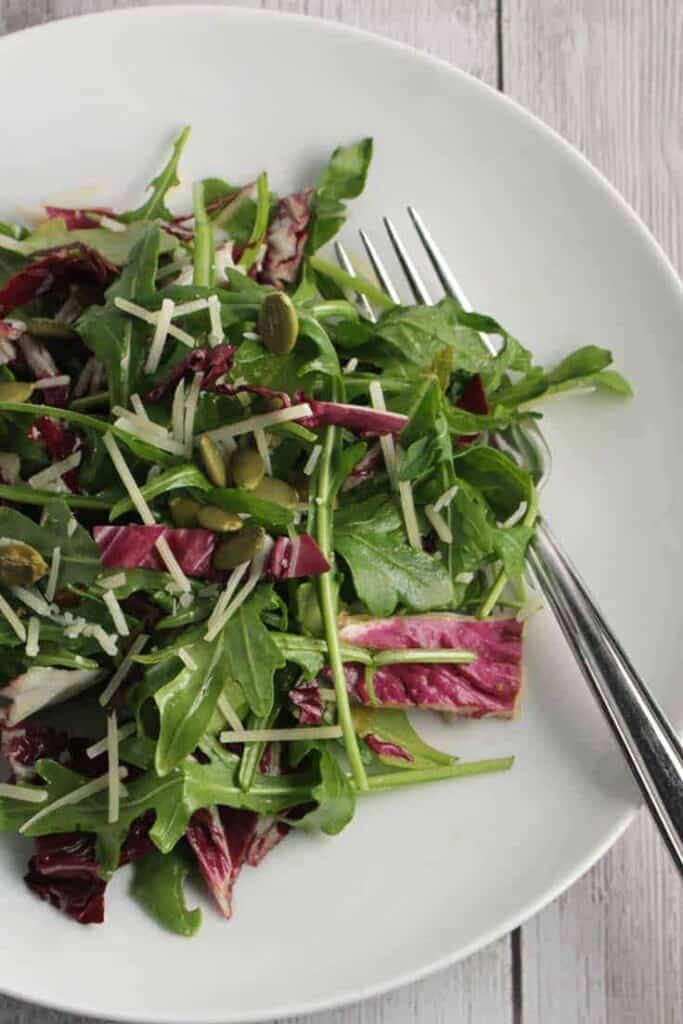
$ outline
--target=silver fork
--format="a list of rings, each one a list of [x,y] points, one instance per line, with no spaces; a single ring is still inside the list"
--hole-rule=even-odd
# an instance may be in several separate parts
[[[638,674],[595,603],[586,586],[545,522],[541,517],[528,553],[529,564],[580,668],[600,706],[680,872],[683,877],[683,746],[673,727]],[[508,453],[531,471],[539,490],[550,473],[549,449],[538,426],[531,420],[498,440]],[[465,311],[472,311],[471,305],[417,211],[410,206],[407,210],[444,293],[455,298]],[[432,304],[431,296],[393,223],[385,216],[383,224],[416,304]],[[361,240],[380,284],[395,302],[399,295],[368,233],[360,231]],[[345,249],[337,242],[337,258],[347,273],[356,274]],[[374,320],[376,315],[366,299],[358,296],[365,314]],[[496,346],[489,336],[480,335],[489,352],[496,353]]]

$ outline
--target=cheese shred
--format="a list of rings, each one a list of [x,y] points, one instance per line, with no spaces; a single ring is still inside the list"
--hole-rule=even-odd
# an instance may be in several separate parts
[[[28,657],[36,657],[39,653],[39,649],[40,619],[32,615],[28,620],[27,638],[25,648],[25,652]]]
[[[53,549],[51,564],[45,591],[45,596],[48,602],[53,602],[57,586],[58,579],[61,560],[61,548],[58,546]]]
[[[443,543],[450,544],[453,542],[453,534],[446,520],[439,511],[437,511],[434,505],[428,504],[424,510],[427,518],[431,524],[437,536]]]
[[[228,743],[269,742],[284,741],[296,741],[304,739],[334,739],[341,738],[343,734],[340,725],[332,725],[328,726],[306,726],[277,729],[234,730],[221,732],[220,737],[221,742]]]
[[[61,797],[53,801],[30,818],[18,829],[21,834],[26,834],[32,827],[49,814],[65,806],[74,805],[108,788],[109,784],[109,774],[107,773],[73,790]],[[122,766],[119,770],[119,779],[125,778],[128,774],[126,768]]]
[[[103,600],[109,612],[117,632],[121,636],[126,636],[130,635],[130,630],[122,609],[112,589],[106,589],[103,595]]]
[[[175,303],[171,298],[164,298],[161,307],[155,327],[154,333],[145,366],[145,373],[154,374],[158,368],[162,356],[172,319]]]
[[[40,803],[45,802],[48,798],[47,788],[34,788],[14,784],[0,783],[0,797],[35,803]]]
[[[104,691],[100,695],[99,700],[100,706],[106,706],[125,679],[130,671],[132,667],[134,657],[141,652],[149,639],[149,636],[145,634],[140,634],[133,642],[129,650],[121,662]]]

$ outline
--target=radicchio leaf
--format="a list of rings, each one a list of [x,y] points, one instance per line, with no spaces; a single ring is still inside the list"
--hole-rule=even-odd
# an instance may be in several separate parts
[[[34,421],[28,432],[29,439],[44,446],[52,462],[57,462],[61,461],[82,447],[82,440],[79,434],[67,427],[62,421],[43,415]],[[79,493],[79,479],[78,466],[63,474],[62,479],[72,493]]]
[[[278,581],[289,580],[304,577],[321,575],[329,570],[330,566],[315,540],[309,534],[301,533],[293,540],[284,536],[278,537],[273,546],[265,574]]]
[[[26,305],[38,296],[46,294],[59,285],[80,281],[88,281],[105,287],[117,272],[117,268],[97,252],[80,242],[70,244],[35,253],[30,262],[11,277],[0,290],[0,315],[5,315],[15,308]]]
[[[121,568],[126,569],[139,568],[164,570],[165,566],[156,549],[156,542],[163,536],[184,573],[190,576],[205,577],[211,575],[211,563],[217,536],[211,531],[203,529],[176,529],[163,526],[141,525],[117,526],[102,525],[93,527],[93,536],[99,548],[104,568]]]
[[[261,282],[281,288],[296,281],[307,238],[307,230],[310,218],[313,190],[308,189],[281,199],[266,235],[266,250],[260,275]]]
[[[76,209],[48,205],[44,207],[48,219],[59,219],[63,220],[68,230],[75,230],[100,227],[99,218],[103,216],[115,217],[115,213],[112,208],[106,207],[80,208]]]
[[[7,760],[11,771],[10,782],[24,782],[35,777],[34,767],[37,761],[43,758],[58,760],[67,747],[67,737],[65,733],[59,732],[51,727],[38,722],[29,722],[13,728],[0,729],[0,756]]]
[[[232,912],[232,891],[246,857],[249,845],[256,831],[257,817],[256,813],[225,807],[212,807],[196,811],[192,817],[187,832],[187,838],[197,858],[201,872],[223,916],[230,919]]]
[[[225,393],[225,389],[218,381],[231,369],[235,351],[234,347],[226,344],[222,344],[212,348],[203,347],[191,350],[146,396],[146,400],[150,402],[160,401],[166,393],[175,388],[175,386],[186,373],[202,373],[202,390]]]
[[[312,415],[301,419],[299,423],[308,428],[315,428],[328,425],[341,426],[362,437],[374,437],[386,434],[399,435],[409,420],[405,415],[350,404],[309,400]]]
[[[36,839],[36,853],[30,860],[25,882],[35,894],[81,924],[101,923],[104,919],[104,896],[106,882],[99,877],[95,851],[95,838],[87,834],[66,833],[43,836]]]
[[[411,616],[399,616],[383,619],[348,619],[339,632],[342,642],[377,649],[421,648],[426,649],[454,648],[473,651],[478,656],[476,661],[469,664],[432,663],[383,665],[375,671],[373,680],[374,702],[383,707],[407,707],[430,708],[472,717],[493,715],[511,717],[515,712],[522,685],[521,661],[523,625],[512,618],[499,618],[481,621],[448,612]],[[372,704],[373,700],[360,667],[347,665],[345,669],[350,693],[361,704]]]

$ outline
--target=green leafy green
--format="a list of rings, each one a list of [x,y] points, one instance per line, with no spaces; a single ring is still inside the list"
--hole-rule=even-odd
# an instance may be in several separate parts
[[[201,925],[201,909],[188,910],[185,901],[183,884],[190,870],[189,864],[180,852],[174,850],[164,855],[153,851],[135,862],[132,889],[133,896],[156,920],[171,931],[184,936],[193,936]]]
[[[329,835],[336,835],[352,820],[355,810],[355,794],[351,782],[343,771],[335,755],[326,747],[320,745],[320,749],[310,755],[317,760],[320,780],[312,789],[312,796],[318,806],[293,823],[298,827],[309,830],[318,829]]]
[[[380,709],[369,707],[354,707],[352,711],[354,726],[359,736],[364,738],[370,735],[385,743],[399,747],[408,754],[411,760],[407,760],[390,752],[383,752],[376,754],[382,763],[395,767],[418,770],[436,765],[452,765],[457,759],[432,747],[422,740],[413,728],[404,711],[397,709]]]
[[[272,587],[260,586],[237,610],[228,621],[223,631],[223,670],[240,684],[251,709],[256,715],[267,716],[272,709],[274,697],[274,672],[285,665],[285,660],[280,650],[262,621],[261,614],[272,602]]]
[[[256,523],[272,530],[282,532],[295,521],[293,512],[283,506],[258,497],[250,492],[239,489],[225,488],[215,488],[207,493],[207,501],[211,504],[216,505],[227,511],[238,513],[247,513]]]
[[[135,246],[151,225],[149,220],[140,220],[121,231],[114,231],[104,228],[67,229],[65,222],[59,218],[52,218],[42,222],[23,244],[32,252],[79,242],[86,245],[117,266],[122,266],[129,260]],[[160,240],[160,254],[167,253],[176,247],[177,242],[170,234],[162,233]]]
[[[172,219],[173,215],[166,206],[166,195],[171,188],[180,184],[178,173],[178,165],[190,133],[190,129],[187,125],[174,142],[171,157],[159,174],[150,184],[151,195],[138,209],[119,215],[119,219],[128,223],[136,221],[161,219],[168,221]]]
[[[335,149],[328,164],[319,176],[313,201],[312,215],[308,231],[307,252],[314,253],[337,233],[345,221],[346,212],[343,200],[357,197],[363,191],[372,157],[373,142],[371,138],[365,138],[354,144]]]
[[[155,477],[140,488],[144,498],[148,503],[158,496],[179,488],[194,488],[205,492],[212,490],[212,485],[194,463],[185,463],[170,468]],[[134,508],[131,499],[126,497],[112,505],[109,518],[113,521]]]
[[[42,554],[48,563],[52,560],[54,548],[59,547],[61,551],[58,585],[63,587],[71,583],[88,584],[94,580],[101,568],[98,548],[89,533],[79,525],[69,535],[69,525],[73,517],[65,502],[54,498],[46,507],[46,520],[42,527],[26,516],[8,507],[0,507],[0,536],[21,541],[30,545]]]

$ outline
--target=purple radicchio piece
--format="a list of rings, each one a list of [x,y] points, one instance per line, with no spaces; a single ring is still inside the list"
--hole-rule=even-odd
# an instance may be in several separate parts
[[[281,289],[296,281],[303,256],[311,210],[313,191],[309,189],[283,198],[278,204],[273,220],[268,229],[265,240],[266,247],[260,278],[262,283],[269,284]]]
[[[212,348],[202,347],[191,350],[146,396],[146,400],[150,402],[160,401],[168,391],[173,390],[178,382],[188,373],[202,373],[201,388],[205,391],[215,391],[221,393],[228,393],[222,380],[232,367],[235,348],[227,344],[221,344]]]
[[[253,812],[224,807],[212,807],[196,811],[191,818],[187,831],[187,838],[196,857],[204,879],[224,917],[230,918],[232,913],[232,894],[235,882],[245,861],[250,843],[256,831],[257,815]]]
[[[522,672],[521,664],[523,624],[512,618],[498,618],[480,621],[448,612],[409,616],[397,616],[385,619],[347,618],[339,632],[342,642],[375,649],[461,649],[475,652],[477,660],[469,664],[428,663],[420,664],[388,664],[376,669],[372,683],[373,694],[369,693],[366,678],[358,666],[345,665],[348,690],[359,703],[390,707],[429,708],[472,717],[494,716],[511,717],[515,713],[521,690]]]
[[[190,576],[207,577],[211,575],[211,561],[217,537],[212,531],[199,528],[168,528],[163,526],[141,525],[115,526],[101,525],[93,527],[93,535],[99,549],[102,562],[105,568],[143,568],[161,570],[165,567],[157,552],[156,543],[163,536],[184,573]]]
[[[67,748],[67,737],[65,733],[59,732],[51,727],[38,722],[28,722],[19,726],[0,729],[0,754],[8,763],[11,771],[10,782],[25,782],[36,777],[34,769],[35,763],[42,758],[58,760]]]
[[[26,305],[38,296],[43,295],[64,284],[85,281],[106,286],[117,272],[117,268],[93,249],[79,242],[61,246],[35,253],[29,263],[13,274],[0,290],[0,315],[4,316],[15,308]]]
[[[277,538],[273,546],[266,570],[266,574],[276,581],[289,580],[304,577],[321,575],[329,570],[330,566],[315,540],[309,534],[301,533],[293,540],[283,536]]]
[[[402,414],[373,409],[368,407],[341,403],[311,400],[307,403],[311,406],[312,415],[298,421],[304,426],[312,429],[322,426],[330,425],[343,427],[362,437],[375,437],[386,434],[399,435],[408,421],[408,417]]]
[[[26,884],[36,895],[81,924],[101,923],[104,919],[104,895],[106,883],[98,874],[94,837],[88,834],[66,833],[43,836],[36,839],[36,852],[30,860],[25,880]]]

